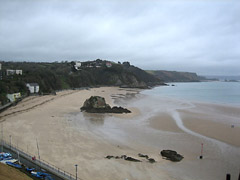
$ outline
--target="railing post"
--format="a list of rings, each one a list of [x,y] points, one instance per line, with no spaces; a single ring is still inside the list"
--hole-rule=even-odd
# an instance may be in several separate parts
[[[12,137],[13,136],[9,135],[10,141],[10,148],[11,150],[11,145]]]
[[[229,174],[226,175],[226,180],[231,180],[231,175]]]
[[[4,143],[3,136],[3,121],[1,124],[1,143],[2,147],[1,151],[3,152],[3,141]]]
[[[76,163],[75,167],[76,165],[76,180],[77,180],[77,167],[78,165]]]

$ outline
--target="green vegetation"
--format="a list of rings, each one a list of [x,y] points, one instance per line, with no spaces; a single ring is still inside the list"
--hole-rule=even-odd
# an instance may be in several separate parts
[[[74,69],[75,62],[60,62],[46,63],[24,62],[1,62],[2,66],[2,80],[0,80],[0,100],[3,104],[7,102],[6,94],[10,93],[21,92],[21,94],[28,94],[28,90],[26,87],[26,83],[38,83],[40,87],[40,94],[45,93],[52,93],[58,90],[86,87],[99,86],[120,86],[124,87],[145,88],[151,86],[163,84],[159,79],[155,77],[136,67],[132,66],[129,62],[122,63],[115,63],[98,59],[94,61],[83,62],[79,70]],[[12,69],[14,70],[18,69],[23,71],[23,75],[14,75],[6,76],[6,69]],[[112,65],[110,67],[106,67],[106,63],[110,63]]]
[[[1,100],[3,105],[7,102],[6,95],[7,94],[15,93],[20,91],[22,95],[24,95],[28,94],[28,90],[26,86],[26,83],[38,83],[40,87],[40,93],[50,93],[58,89],[61,89],[68,88],[64,80],[64,76],[69,73],[71,67],[69,66],[65,63],[43,63],[21,62],[2,62],[2,80],[0,80],[0,102]],[[6,69],[15,69],[13,70],[19,69],[23,71],[23,75],[11,75],[7,76],[6,73]]]

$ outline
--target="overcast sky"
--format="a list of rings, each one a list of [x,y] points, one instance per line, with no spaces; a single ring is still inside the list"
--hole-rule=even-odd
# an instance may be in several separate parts
[[[187,71],[196,72],[201,75],[240,75],[240,0],[234,0],[148,0],[90,0],[86,1],[74,0],[0,0],[0,60],[11,61],[32,61],[93,60],[98,58],[105,59],[117,62],[129,61],[130,63],[143,69]]]

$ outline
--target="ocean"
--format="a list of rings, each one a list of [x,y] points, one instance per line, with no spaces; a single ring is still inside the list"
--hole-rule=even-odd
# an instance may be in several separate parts
[[[169,83],[169,86],[159,86],[152,89],[141,92],[144,94],[157,96],[168,97],[183,100],[195,101],[211,103],[222,104],[233,105],[240,106],[240,82],[225,82],[216,81],[212,82],[201,82],[179,83]]]

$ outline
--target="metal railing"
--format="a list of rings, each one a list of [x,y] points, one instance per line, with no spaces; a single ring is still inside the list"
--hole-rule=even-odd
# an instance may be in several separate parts
[[[6,141],[2,141],[2,146],[8,149],[9,149],[17,154],[19,153],[19,156],[21,156],[25,158],[25,159],[38,166],[46,170],[62,179],[67,180],[76,180],[76,176],[54,165],[42,159],[41,160],[37,159],[36,160],[32,160],[32,157],[35,157],[29,153],[23,152],[25,151],[18,147],[17,147],[12,144],[8,144]],[[77,177],[77,180],[83,180],[79,177]]]

